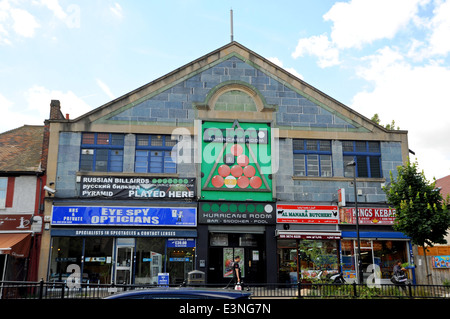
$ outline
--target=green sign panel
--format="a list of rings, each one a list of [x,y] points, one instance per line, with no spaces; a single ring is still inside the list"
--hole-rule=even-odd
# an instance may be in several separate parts
[[[216,122],[204,121],[202,127],[201,199],[203,200],[266,201],[272,201],[272,171],[271,148],[271,132],[270,125],[266,123]]]

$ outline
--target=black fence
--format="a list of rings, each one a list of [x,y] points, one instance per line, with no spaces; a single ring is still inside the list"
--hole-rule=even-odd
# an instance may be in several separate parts
[[[335,299],[339,298],[378,299],[382,298],[437,299],[450,299],[450,285],[413,285],[409,283],[401,286],[390,284],[359,285],[355,283],[351,284],[332,284],[326,283],[290,284],[266,283],[260,284],[243,285],[243,290],[252,292],[252,299],[273,299],[277,298],[290,299],[325,298]],[[76,284],[69,286],[63,282],[25,282],[0,282],[0,299],[100,299],[110,295],[130,290],[155,288],[155,285],[125,285],[103,284]],[[220,284],[197,284],[196,286],[226,289],[233,289],[232,286],[227,288]],[[170,287],[180,287],[176,285]]]

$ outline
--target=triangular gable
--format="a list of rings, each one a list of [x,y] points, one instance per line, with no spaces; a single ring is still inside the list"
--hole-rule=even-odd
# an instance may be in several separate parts
[[[299,79],[267,60],[257,55],[236,42],[233,42],[187,65],[100,108],[102,113],[90,118],[94,124],[109,124],[162,125],[177,126],[181,125],[192,126],[194,121],[198,116],[198,105],[207,105],[212,92],[225,84],[238,83],[247,86],[261,98],[266,109],[275,111],[273,118],[274,127],[290,130],[302,130],[368,132],[375,130],[385,131],[382,127],[375,124],[366,118]]]

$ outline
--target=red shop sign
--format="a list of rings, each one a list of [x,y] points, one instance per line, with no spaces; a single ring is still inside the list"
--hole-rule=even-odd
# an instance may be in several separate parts
[[[16,215],[14,214],[8,215],[10,214],[6,214],[4,215],[0,215],[0,231],[24,231],[31,230],[31,219],[33,215],[29,214],[20,214]]]
[[[385,208],[368,208],[364,207],[362,208],[358,208],[359,214],[358,213],[359,224],[370,225],[393,225],[395,218],[395,209]],[[355,208],[339,208],[340,224],[356,224]]]

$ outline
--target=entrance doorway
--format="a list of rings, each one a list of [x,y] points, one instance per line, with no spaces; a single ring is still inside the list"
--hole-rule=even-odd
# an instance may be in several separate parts
[[[135,238],[118,238],[116,248],[116,258],[115,281],[118,284],[132,284],[133,264],[134,254],[135,242],[134,244]]]
[[[233,279],[232,268],[235,256],[239,256],[241,260],[240,265],[241,273],[244,283],[261,283],[265,281],[266,270],[265,269],[265,242],[264,234],[249,234],[227,233],[210,233],[210,242],[208,266],[208,283],[222,283],[227,284]]]

